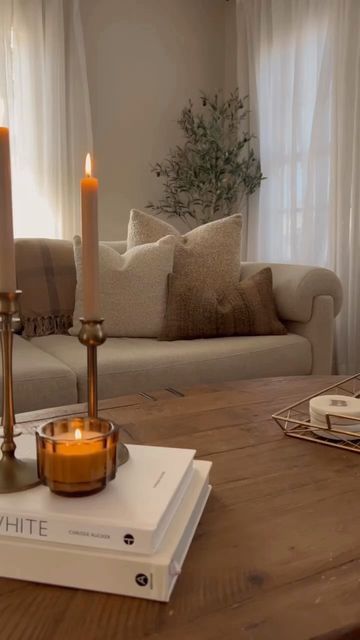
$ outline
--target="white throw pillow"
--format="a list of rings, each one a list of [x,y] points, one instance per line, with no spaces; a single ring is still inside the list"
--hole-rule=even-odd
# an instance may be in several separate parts
[[[155,243],[150,243],[135,247],[122,254],[105,244],[100,243],[99,248],[100,282],[100,299],[102,316],[105,318],[104,327],[108,336],[117,337],[142,337],[155,338],[160,335],[166,308],[167,286],[167,275],[172,272],[173,266],[175,243],[175,237],[167,236]],[[77,276],[77,280],[73,328],[69,330],[71,335],[77,335],[81,326],[79,320],[83,313],[82,258],[81,238],[77,235],[74,239],[74,253]]]

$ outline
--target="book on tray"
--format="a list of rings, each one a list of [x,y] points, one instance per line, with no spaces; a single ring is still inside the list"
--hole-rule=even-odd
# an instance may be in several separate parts
[[[118,469],[117,476],[102,493],[91,496],[71,499],[53,494],[43,485],[28,491],[0,496],[0,576],[165,601],[170,597],[210,492],[209,477],[211,462],[194,460],[195,450],[135,445],[127,445],[130,453],[129,461]],[[22,436],[19,440],[19,456],[35,455],[35,439],[31,436]]]

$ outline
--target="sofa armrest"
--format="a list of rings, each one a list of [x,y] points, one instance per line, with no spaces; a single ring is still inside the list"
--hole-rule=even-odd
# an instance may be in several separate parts
[[[342,301],[342,288],[340,280],[333,271],[324,268],[309,266],[289,264],[280,264],[244,262],[241,268],[241,280],[266,267],[271,267],[273,276],[273,286],[276,304],[279,316],[282,320],[306,323],[310,321],[313,311],[314,299],[318,296],[330,296],[333,300],[334,318],[340,312]]]

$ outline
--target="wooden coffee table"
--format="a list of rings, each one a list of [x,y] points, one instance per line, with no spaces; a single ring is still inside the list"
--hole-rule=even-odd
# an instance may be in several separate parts
[[[166,604],[5,579],[0,579],[0,640],[7,640],[150,640],[307,640],[311,638],[360,639],[360,455],[286,437],[271,419],[272,413],[336,381],[328,376],[255,380],[186,389],[169,389],[152,394],[139,394],[102,402],[101,414],[122,424],[122,438],[126,442],[197,448],[198,457],[214,461],[211,478],[214,487],[171,601]],[[25,430],[51,417],[84,411],[83,406],[50,410],[19,416]]]

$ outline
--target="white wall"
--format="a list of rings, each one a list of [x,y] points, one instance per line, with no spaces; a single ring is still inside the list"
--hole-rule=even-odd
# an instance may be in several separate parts
[[[223,88],[226,76],[228,84],[236,84],[234,64],[225,45],[226,33],[233,25],[226,26],[227,11],[233,10],[235,0],[228,3],[223,0],[80,0],[83,22],[93,123],[96,172],[100,180],[100,234],[102,239],[125,238],[130,207],[144,208],[150,199],[155,199],[161,188],[160,182],[150,171],[150,165],[165,156],[170,146],[178,141],[177,116],[189,97],[196,99],[200,90],[213,91]]]
[[[225,4],[225,17],[224,22],[225,26],[224,47],[224,81],[223,85],[225,93],[227,94],[233,90],[237,85],[237,57],[236,53],[237,45],[237,35],[236,31],[237,27],[237,13],[236,0],[228,0]]]
[[[249,96],[248,54],[248,48],[245,17],[244,10],[241,2],[234,0],[230,0],[227,4],[227,8],[225,20],[225,78],[224,85],[226,93],[231,91],[234,86],[238,86],[240,95],[245,96]],[[241,212],[243,217],[241,241],[241,254],[244,260],[247,256],[248,234],[248,218],[250,214],[249,207],[256,206],[256,202],[257,194],[244,203]],[[251,114],[244,122],[246,128],[251,130]]]

